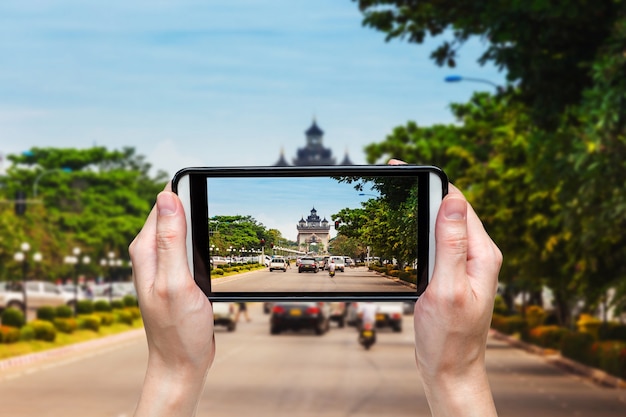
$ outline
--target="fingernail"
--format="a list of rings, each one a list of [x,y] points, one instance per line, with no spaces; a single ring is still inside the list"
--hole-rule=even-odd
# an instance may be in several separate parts
[[[176,213],[177,207],[176,203],[172,194],[168,192],[161,192],[157,197],[157,206],[158,214],[164,216],[168,216],[172,215]]]
[[[458,198],[450,198],[445,201],[443,208],[443,212],[444,216],[448,219],[455,220],[461,220],[465,218],[467,210],[467,203],[464,199]]]

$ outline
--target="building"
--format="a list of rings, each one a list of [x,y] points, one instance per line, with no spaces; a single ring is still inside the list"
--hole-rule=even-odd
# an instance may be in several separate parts
[[[325,253],[328,249],[330,238],[330,226],[328,220],[325,218],[321,220],[316,211],[314,206],[306,220],[302,217],[298,223],[297,228],[298,232],[297,241],[299,249],[307,252],[311,251],[311,246],[315,245],[318,247],[315,248],[318,253]]]
[[[336,160],[332,153],[331,149],[324,147],[323,142],[324,131],[318,127],[315,118],[310,126],[305,132],[306,142],[305,147],[299,148],[293,161],[293,166],[320,166],[337,165]],[[280,155],[278,160],[273,166],[290,166],[284,154],[284,149],[281,149]],[[339,165],[353,165],[346,150],[344,158]]]

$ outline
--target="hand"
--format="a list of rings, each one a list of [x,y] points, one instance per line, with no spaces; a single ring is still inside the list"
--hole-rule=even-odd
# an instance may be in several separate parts
[[[169,183],[165,190],[157,196],[157,202],[141,231],[131,244],[129,250],[132,262],[134,279],[147,337],[149,354],[148,367],[140,400],[135,415],[163,416],[168,415],[194,415],[198,399],[204,385],[204,381],[215,354],[212,307],[206,296],[195,283],[188,268],[186,250],[186,225],[183,208],[177,196],[171,192]]]
[[[483,417],[496,415],[485,369],[485,353],[502,256],[500,251],[488,235],[477,215],[459,190],[450,183],[449,194],[443,199],[435,225],[436,255],[433,276],[427,288],[415,305],[414,323],[415,327],[416,361],[424,382],[426,393],[433,415],[452,416],[474,415]],[[402,164],[397,160],[391,160],[390,164]]]

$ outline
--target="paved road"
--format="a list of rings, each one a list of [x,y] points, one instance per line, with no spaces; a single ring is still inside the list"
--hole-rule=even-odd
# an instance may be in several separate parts
[[[298,269],[294,265],[285,272],[279,271],[259,270],[227,277],[213,279],[212,283],[214,292],[279,292],[290,291],[302,293],[311,292],[396,292],[414,293],[415,289],[410,287],[398,280],[380,275],[364,267],[352,268],[346,268],[344,272],[337,271],[335,277],[331,278],[327,271],[297,273]]]
[[[260,304],[250,305],[252,321],[240,323],[233,334],[218,328],[216,336],[218,347],[216,361],[209,375],[204,395],[199,407],[198,416],[283,416],[298,417],[371,416],[429,416],[420,379],[414,364],[411,319],[406,316],[403,333],[380,331],[378,343],[368,352],[356,344],[356,335],[353,328],[333,329],[325,335],[286,333],[276,336],[269,336],[268,316],[262,314]],[[141,335],[122,342],[117,346],[91,350],[88,354],[2,372],[0,379],[0,414],[4,416],[122,417],[131,415],[141,385],[146,359],[145,343]],[[500,341],[490,340],[488,352],[488,370],[500,416],[598,416],[624,417],[626,413],[626,391],[599,387],[563,372],[535,356],[512,348]]]

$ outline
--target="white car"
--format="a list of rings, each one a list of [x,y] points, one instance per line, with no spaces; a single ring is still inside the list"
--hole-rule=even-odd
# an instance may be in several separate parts
[[[286,273],[287,268],[287,264],[285,259],[283,258],[272,258],[270,262],[269,267],[270,272],[274,270],[281,270]]]
[[[345,272],[345,260],[343,256],[330,256],[326,265],[325,264],[325,269],[328,270],[331,262],[334,262],[335,266],[335,270],[338,271]]]
[[[63,292],[58,286],[50,282],[44,281],[26,281],[26,302],[28,309],[37,309],[44,306],[48,306],[55,307],[61,305],[74,305],[74,295]],[[22,288],[22,282],[14,282],[6,286],[0,294],[0,310],[9,307],[24,310],[24,297]]]

